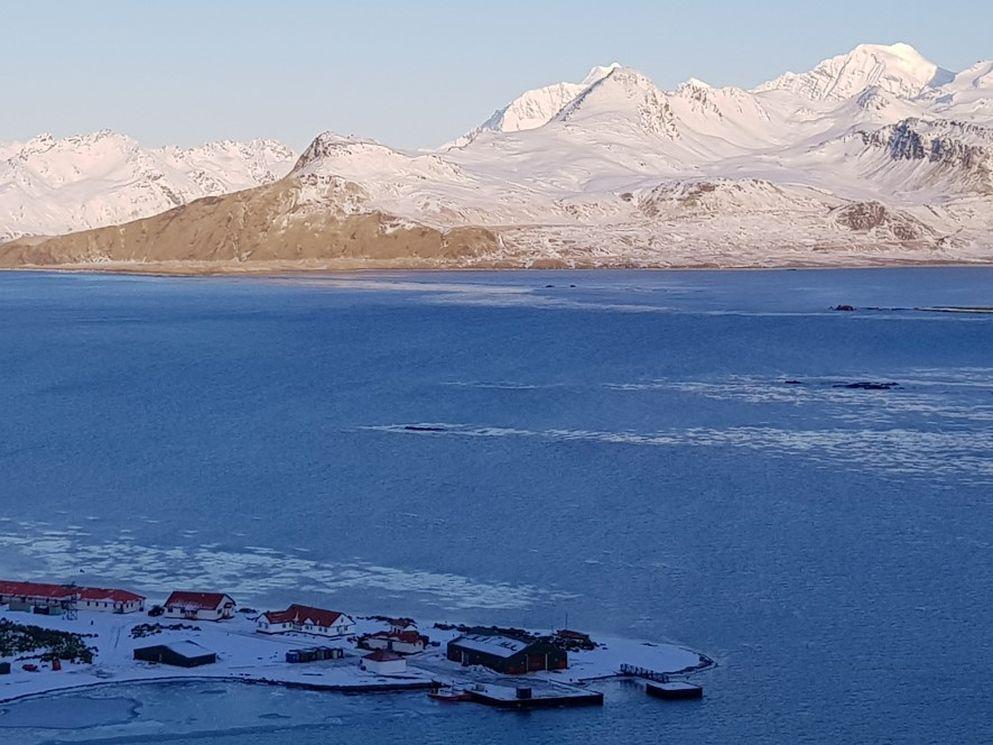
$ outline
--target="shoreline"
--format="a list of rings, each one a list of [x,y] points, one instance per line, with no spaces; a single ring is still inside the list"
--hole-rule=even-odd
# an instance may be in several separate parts
[[[353,633],[340,637],[324,637],[300,633],[258,634],[255,622],[244,615],[223,621],[200,621],[195,628],[171,629],[166,627],[152,635],[133,636],[132,628],[148,622],[144,613],[110,614],[82,611],[78,619],[0,610],[0,618],[70,633],[92,632],[91,642],[98,650],[92,663],[66,662],[59,672],[42,665],[36,673],[23,670],[20,663],[35,660],[31,657],[9,658],[12,664],[11,674],[0,676],[0,706],[108,686],[198,682],[237,683],[344,694],[366,694],[422,692],[441,685],[466,689],[480,685],[494,691],[524,684],[548,695],[575,696],[589,690],[587,686],[596,681],[623,678],[622,664],[636,665],[668,675],[691,676],[717,667],[717,662],[709,656],[677,644],[630,639],[608,635],[596,635],[594,649],[569,651],[569,668],[518,674],[503,673],[477,665],[465,666],[447,658],[447,643],[462,633],[455,625],[424,622],[419,626],[432,642],[422,651],[407,655],[404,669],[385,674],[361,669],[358,659],[369,652],[356,644],[359,636],[389,628],[381,617],[361,617]],[[164,644],[189,640],[216,653],[216,660],[207,668],[190,669],[134,660],[133,649],[151,643]],[[341,658],[294,664],[284,658],[289,650],[307,648],[324,643],[343,649]]]
[[[46,690],[25,693],[7,697],[0,697],[0,706],[91,690],[115,686],[153,686],[173,684],[204,683],[237,683],[245,685],[280,687],[289,689],[319,691],[344,694],[377,693],[403,693],[429,690],[436,685],[436,681],[413,681],[407,684],[398,683],[379,685],[327,685],[262,678],[241,677],[230,675],[184,675],[147,678],[140,677],[99,681],[52,688]]]
[[[559,272],[564,273],[598,271],[607,272],[637,271],[644,272],[723,272],[864,270],[950,268],[993,268],[993,260],[955,261],[900,259],[870,263],[856,262],[825,263],[787,262],[764,265],[699,263],[666,265],[612,264],[579,264],[555,266],[528,266],[516,264],[501,264],[464,266],[375,263],[345,261],[340,264],[298,265],[261,261],[258,266],[234,265],[211,265],[192,262],[184,264],[125,262],[116,263],[0,266],[0,273],[112,275],[173,278],[284,278],[290,276],[329,276],[345,274],[380,273],[498,273]]]

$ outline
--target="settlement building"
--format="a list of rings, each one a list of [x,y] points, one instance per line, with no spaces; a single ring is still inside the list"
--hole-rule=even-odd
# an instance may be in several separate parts
[[[514,675],[543,670],[558,670],[567,668],[568,664],[567,653],[556,646],[547,638],[521,639],[499,635],[479,634],[467,634],[458,637],[447,644],[447,658],[464,666],[481,665],[502,673]]]
[[[370,634],[361,639],[360,645],[370,650],[382,649],[391,651],[401,654],[413,654],[424,651],[429,642],[429,638],[415,630],[398,630],[394,629],[389,631],[383,631]]]
[[[189,640],[167,643],[134,649],[133,653],[134,659],[148,662],[188,668],[215,663],[218,658],[215,653]]]
[[[361,659],[360,666],[362,669],[372,673],[383,675],[400,674],[406,672],[406,660],[402,656],[390,651],[381,649],[372,652]]]
[[[85,588],[80,587],[79,591],[78,610],[84,610],[110,612],[121,614],[144,611],[146,597],[129,591],[117,589]]]
[[[115,613],[130,613],[144,610],[145,597],[127,590],[85,587],[70,584],[62,585],[43,583],[0,581],[0,604],[8,604],[12,610],[31,611],[42,613],[59,613],[65,610],[74,609]]]
[[[233,618],[236,603],[229,595],[220,593],[208,593],[181,591],[174,591],[164,603],[164,616],[170,618],[179,618],[188,620],[217,621]]]
[[[356,622],[348,615],[337,611],[321,609],[292,603],[286,610],[264,612],[257,620],[257,632],[267,634],[275,634],[296,632],[328,637],[339,637],[352,633]]]

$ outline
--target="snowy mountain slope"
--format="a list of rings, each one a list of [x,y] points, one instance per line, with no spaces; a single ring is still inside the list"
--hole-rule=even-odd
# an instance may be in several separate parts
[[[993,260],[993,123],[992,64],[983,62],[953,76],[906,45],[862,46],[798,75],[791,73],[754,90],[711,86],[694,78],[668,92],[636,70],[616,65],[595,69],[584,84],[562,84],[525,93],[455,146],[413,153],[359,137],[321,133],[282,180],[216,201],[197,202],[113,231],[92,231],[31,246],[21,242],[0,251],[0,264],[192,261],[217,269],[299,261],[308,266],[751,266]],[[258,179],[268,156],[248,158],[236,147],[226,171]],[[204,185],[205,164],[179,183]],[[159,196],[158,179],[145,179]]]
[[[527,91],[522,94],[505,106],[497,110],[484,122],[472,131],[455,141],[451,146],[462,146],[469,143],[483,131],[510,132],[524,131],[541,127],[549,121],[567,104],[588,87],[604,77],[620,65],[613,62],[610,66],[594,66],[581,83],[562,82]]]
[[[850,52],[823,61],[810,71],[799,74],[790,72],[757,87],[754,91],[786,90],[799,97],[816,101],[850,99],[868,87],[874,86],[898,96],[907,98],[919,95],[928,88],[949,82],[954,75],[924,57],[908,44],[898,43],[893,45],[860,45]]]
[[[944,118],[980,122],[993,120],[993,61],[982,61],[959,73],[953,80],[942,86],[924,93],[921,98],[930,105],[935,114]]]
[[[280,143],[266,139],[247,142],[220,141],[193,148],[145,148],[127,136],[107,131],[100,132],[57,139],[45,133],[27,142],[0,146],[0,241],[22,235],[53,235],[95,226],[115,224],[164,211],[199,197],[217,195],[274,181],[287,174],[295,154]]]

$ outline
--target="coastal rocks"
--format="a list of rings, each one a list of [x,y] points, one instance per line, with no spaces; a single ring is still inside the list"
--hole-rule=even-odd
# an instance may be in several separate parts
[[[903,242],[912,242],[924,239],[938,239],[937,234],[932,228],[907,213],[891,210],[878,201],[862,201],[848,204],[833,211],[836,224],[854,232],[871,233],[879,239]]]

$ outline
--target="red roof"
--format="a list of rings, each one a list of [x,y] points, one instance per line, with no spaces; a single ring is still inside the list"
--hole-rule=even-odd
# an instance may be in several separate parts
[[[375,661],[379,662],[399,660],[405,659],[402,656],[388,650],[382,649],[374,651],[367,655],[365,655],[363,659]]]
[[[75,596],[79,588],[70,586],[41,583],[5,581],[0,581],[0,595],[8,596],[39,597],[54,599],[69,599]]]
[[[285,611],[269,611],[263,614],[269,623],[282,623],[309,624],[325,628],[333,626],[343,614],[336,611],[316,608],[292,603]]]
[[[206,593],[182,591],[174,591],[165,602],[166,607],[173,607],[177,606],[187,609],[210,610],[218,610],[229,602],[233,605],[234,601],[230,596],[220,593]]]
[[[81,600],[98,601],[109,600],[109,601],[125,603],[136,602],[142,602],[146,597],[126,590],[98,588],[86,588],[79,588],[79,595]]]
[[[82,587],[71,585],[60,585],[43,583],[0,581],[0,595],[26,597],[37,597],[50,599],[69,600],[74,597],[80,600],[124,602],[139,602],[145,600],[144,596],[125,590]]]

